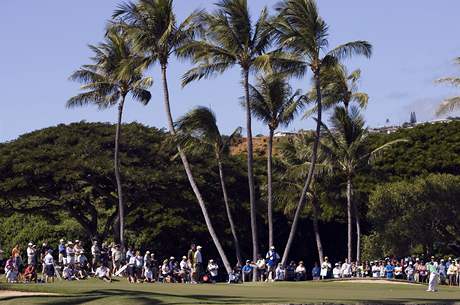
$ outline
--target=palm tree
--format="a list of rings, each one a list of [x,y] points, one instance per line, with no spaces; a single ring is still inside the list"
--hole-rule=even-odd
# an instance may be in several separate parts
[[[348,111],[349,106],[354,102],[362,108],[367,108],[369,97],[366,93],[358,91],[358,84],[361,77],[361,70],[357,69],[349,73],[344,65],[339,63],[339,64],[326,68],[321,71],[322,99],[323,110],[327,110],[336,106],[341,103],[345,108]],[[313,87],[308,96],[308,101],[316,101],[316,91]],[[307,116],[317,112],[317,107],[315,106],[306,113]]]
[[[351,261],[352,255],[352,210],[354,206],[352,202],[353,186],[353,178],[360,167],[374,158],[378,153],[392,145],[401,142],[407,142],[403,139],[400,139],[388,142],[381,146],[369,152],[368,131],[364,126],[365,122],[357,107],[353,106],[348,111],[345,107],[339,106],[335,108],[333,115],[329,118],[332,131],[324,124],[322,125],[325,136],[321,144],[321,150],[325,155],[328,161],[336,167],[339,171],[345,175],[347,183],[346,198],[347,196],[348,250],[348,260]],[[360,226],[358,213],[356,211],[357,223],[357,246],[356,261],[360,261]]]
[[[121,135],[121,127],[123,111],[127,95],[130,94],[134,100],[138,101],[145,105],[151,100],[151,94],[147,89],[152,85],[153,81],[150,77],[143,78],[144,64],[144,58],[133,50],[131,43],[123,32],[110,28],[107,33],[105,41],[97,46],[89,45],[94,54],[92,58],[93,63],[84,65],[70,76],[70,79],[76,81],[83,83],[81,89],[85,91],[71,98],[67,101],[67,107],[71,107],[84,106],[89,104],[93,104],[103,109],[118,105],[118,118],[116,128],[114,155],[114,169],[117,186],[119,217],[119,236],[122,249],[124,249],[124,207],[122,185],[120,173],[119,146]]]
[[[286,142],[281,144],[280,152],[281,156],[280,160],[286,169],[282,177],[282,187],[284,191],[280,195],[288,198],[279,198],[286,203],[285,208],[285,214],[289,214],[297,207],[289,203],[293,202],[290,194],[294,194],[302,190],[304,180],[308,173],[311,164],[312,144],[315,138],[311,133],[300,133],[293,138]],[[321,151],[318,151],[319,156],[315,168],[315,175],[308,193],[306,197],[310,200],[312,204],[313,228],[315,236],[320,264],[322,264],[324,256],[318,220],[320,215],[320,211],[319,198],[321,194],[321,187],[318,180],[324,181],[328,178],[332,170],[329,162],[326,161]]]
[[[113,15],[113,19],[120,19],[127,24],[126,30],[133,41],[136,49],[145,53],[149,59],[148,64],[159,63],[161,70],[164,100],[164,105],[170,132],[174,137],[176,134],[173,117],[171,111],[167,75],[167,70],[170,57],[177,54],[178,48],[190,42],[197,30],[192,22],[200,12],[195,12],[185,19],[182,23],[178,24],[173,10],[173,0],[141,0],[137,3],[128,2],[120,5]],[[178,151],[190,184],[199,204],[209,232],[216,248],[219,253],[227,272],[231,272],[232,269],[213,226],[206,207],[205,202],[197,185],[187,158],[179,145]]]
[[[442,102],[441,103],[438,108],[436,114],[439,116],[455,110],[460,108],[460,96],[456,96],[447,99]],[[447,77],[439,79],[435,82],[440,83],[446,83],[453,86],[458,87],[460,87],[460,78],[458,77]],[[455,63],[459,65],[460,65],[460,57],[459,57],[455,59]]]
[[[300,108],[303,106],[301,92],[298,90],[293,93],[292,89],[283,75],[275,73],[270,73],[266,75],[258,77],[256,86],[250,85],[250,107],[255,117],[267,124],[269,130],[269,134],[267,152],[267,192],[268,198],[267,202],[269,234],[269,246],[274,246],[273,229],[273,217],[272,178],[272,163],[273,141],[274,133],[279,126],[288,126],[292,121]]]
[[[267,9],[263,9],[257,21],[252,23],[246,0],[221,0],[216,3],[217,9],[213,14],[202,14],[199,22],[203,27],[203,39],[189,43],[181,49],[182,56],[191,58],[196,65],[183,76],[183,86],[193,81],[214,76],[222,73],[236,65],[240,67],[243,79],[246,114],[248,183],[249,185],[251,225],[254,262],[257,258],[258,248],[255,197],[253,166],[253,149],[250,99],[249,98],[249,74],[267,63],[267,57],[265,53],[270,46],[271,30],[268,23],[268,14]]]
[[[230,208],[224,175],[223,164],[223,157],[228,154],[231,143],[241,134],[241,128],[237,128],[229,137],[223,137],[218,128],[215,115],[212,110],[206,107],[197,107],[184,115],[176,122],[177,138],[184,152],[201,153],[211,151],[214,153],[218,166],[221,185],[227,216],[234,242],[237,261],[239,265],[243,265],[240,247],[235,226]]]
[[[326,68],[337,64],[340,59],[356,55],[363,55],[367,57],[371,57],[372,47],[367,41],[353,41],[338,46],[332,49],[328,49],[328,26],[320,16],[314,0],[284,0],[276,7],[279,14],[274,23],[275,33],[279,46],[290,53],[288,54],[282,53],[276,60],[277,65],[296,76],[301,77],[310,69],[312,73],[316,94],[317,118],[315,140],[312,147],[311,164],[297,207],[292,224],[289,236],[282,259],[282,264],[286,263],[294,238],[300,215],[305,203],[305,198],[314,175],[320,137],[322,114],[322,96],[321,71]]]

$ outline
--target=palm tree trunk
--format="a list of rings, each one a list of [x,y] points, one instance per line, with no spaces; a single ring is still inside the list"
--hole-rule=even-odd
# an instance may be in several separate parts
[[[323,263],[323,259],[324,257],[322,244],[319,229],[318,221],[319,213],[319,209],[318,202],[316,197],[315,196],[312,200],[313,210],[313,226],[317,247],[319,260],[321,265]]]
[[[322,113],[322,103],[321,88],[320,75],[319,71],[316,71],[314,76],[315,80],[315,85],[317,96],[317,119],[315,139],[313,145],[311,160],[311,163],[306,180],[300,197],[296,210],[288,239],[282,259],[282,264],[286,265],[289,254],[297,229],[299,219],[304,207],[306,195],[309,189],[311,183],[313,179],[317,157],[318,149],[320,138],[321,127]]]
[[[194,179],[190,165],[185,154],[179,146],[177,148],[190,184],[200,206],[208,230],[221,258],[227,272],[229,274],[232,270],[231,266],[224,251],[217,235],[215,231],[208,213],[204,201],[196,183]],[[175,129],[170,107],[169,96],[169,92],[167,80],[167,68],[164,63],[161,67],[162,72],[162,76],[164,99],[164,104],[168,122],[169,130],[172,135],[176,135]]]
[[[258,252],[258,243],[256,215],[255,198],[255,191],[253,169],[253,152],[252,131],[251,114],[251,110],[249,96],[249,72],[248,68],[243,70],[244,79],[245,101],[246,111],[247,145],[247,153],[248,181],[249,185],[250,205],[251,230],[252,232],[253,253],[253,257],[254,263],[257,259]],[[253,280],[256,281],[256,276],[253,276]]]
[[[351,195],[352,197],[351,191],[352,187],[351,182],[351,178],[348,174],[347,181],[347,228],[348,238],[347,243],[348,255],[347,255],[349,263],[352,261],[352,202]]]
[[[118,119],[116,129],[115,141],[114,156],[114,169],[117,186],[118,203],[119,213],[119,231],[120,245],[123,252],[125,248],[124,237],[124,208],[122,190],[122,186],[120,173],[119,150],[119,145],[121,134],[121,128],[123,109],[126,95],[123,95],[118,107]]]
[[[225,182],[223,169],[222,162],[220,158],[219,154],[217,154],[218,165],[221,185],[222,190],[223,194],[226,211],[231,231],[234,241],[236,256],[239,265],[243,267],[243,264],[240,247],[239,242],[237,235],[235,226],[231,212],[228,200],[227,192]]]
[[[354,203],[353,206],[355,219],[356,229],[356,262],[359,262],[360,260],[360,246],[361,240],[360,242],[361,234],[361,227],[360,222],[359,211],[356,203]]]
[[[268,216],[269,238],[269,246],[274,246],[274,239],[273,222],[272,189],[272,149],[273,143],[274,131],[271,127],[269,133],[268,145],[267,170],[267,182],[268,200],[267,204]]]

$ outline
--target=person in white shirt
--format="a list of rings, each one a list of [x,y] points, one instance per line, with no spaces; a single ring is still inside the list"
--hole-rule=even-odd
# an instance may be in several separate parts
[[[65,280],[72,281],[70,280],[75,280],[77,279],[75,275],[74,271],[69,264],[66,264],[64,268],[63,267],[62,276]]]
[[[67,244],[66,250],[67,256],[66,263],[69,264],[75,264],[75,252],[73,243],[70,240]]]
[[[345,260],[341,267],[341,274],[343,278],[346,278],[351,277],[351,265],[348,260],[349,259],[345,259]]]
[[[164,282],[170,282],[171,278],[171,272],[169,266],[169,260],[167,259],[166,258],[163,262],[161,269],[161,274]]]
[[[95,268],[100,265],[101,253],[100,248],[98,244],[98,241],[94,240],[96,241],[93,241],[93,244],[91,248],[92,262],[92,270],[94,273]]]
[[[183,256],[181,261],[180,263],[180,267],[179,276],[181,280],[182,283],[186,283],[190,281],[190,269],[188,261],[186,256]]]
[[[201,246],[197,246],[196,251],[194,254],[195,272],[196,273],[195,277],[195,282],[200,282],[203,274],[203,260],[201,252],[202,247]]]
[[[111,283],[112,281],[111,277],[110,276],[110,271],[108,267],[104,265],[101,265],[101,266],[97,268],[95,272],[95,276],[101,280]]]
[[[258,279],[263,282],[264,280],[265,282],[266,272],[266,262],[264,258],[263,259],[259,253],[258,258],[258,259],[256,263],[257,267]]]
[[[216,283],[218,278],[218,272],[219,266],[211,259],[208,264],[207,269],[209,272],[211,276],[211,279],[213,283]]]
[[[296,267],[295,272],[295,277],[297,281],[302,281],[306,280],[306,269],[304,265],[303,261],[300,261],[298,266]]]
[[[323,279],[327,278],[328,274],[332,267],[330,261],[329,263],[328,258],[327,256],[323,258],[325,259],[321,265],[321,270],[320,275],[322,280]]]
[[[282,263],[279,263],[275,271],[275,281],[284,281],[285,279],[286,272],[284,266],[283,267]]]
[[[136,282],[136,256],[130,256],[128,263],[127,269],[128,273],[128,278],[129,282],[134,283]]]
[[[54,260],[52,254],[52,250],[48,250],[47,253],[44,258],[44,266],[45,282],[48,283],[48,280],[51,280],[51,282],[54,282],[55,271],[54,266]]]
[[[380,276],[380,267],[378,262],[372,262],[371,273],[372,271],[372,277],[375,278],[379,278]]]
[[[340,265],[339,263],[335,263],[335,266],[333,270],[332,269],[333,277],[334,279],[338,279],[341,278],[341,270]]]
[[[33,244],[31,241],[28,245],[26,252],[27,252],[28,264],[29,265],[36,265],[36,245],[35,248]]]

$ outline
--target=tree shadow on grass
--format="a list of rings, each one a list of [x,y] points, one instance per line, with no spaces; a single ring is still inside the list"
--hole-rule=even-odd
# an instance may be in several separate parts
[[[140,305],[147,304],[171,304],[178,305],[195,303],[204,304],[240,304],[249,302],[247,298],[236,296],[227,296],[200,294],[183,294],[185,295],[132,290],[114,289],[109,289],[105,290],[95,290],[76,295],[71,295],[33,296],[13,296],[0,299],[0,302],[5,301],[9,301],[12,303],[19,301],[23,303],[40,304],[53,305],[77,305],[89,302],[95,302],[99,301],[102,304],[106,304],[118,297],[124,301],[123,303]],[[251,302],[260,303],[273,303],[274,299],[258,298],[251,298]]]

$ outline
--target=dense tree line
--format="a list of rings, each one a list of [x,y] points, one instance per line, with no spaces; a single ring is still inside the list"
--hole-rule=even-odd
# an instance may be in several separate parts
[[[118,231],[116,183],[112,168],[113,125],[83,122],[43,129],[24,135],[13,141],[0,144],[0,200],[2,212],[1,225],[2,246],[7,249],[16,243],[25,243],[32,239],[38,242],[46,240],[54,241],[63,237],[84,239],[97,238],[114,240]],[[372,165],[372,169],[365,164],[355,178],[354,198],[358,204],[362,224],[364,256],[375,255],[406,254],[411,251],[423,252],[427,250],[458,254],[458,221],[459,213],[457,176],[460,170],[457,141],[460,129],[460,121],[447,124],[430,124],[410,129],[403,129],[394,134],[373,134],[368,144],[371,149],[396,138],[407,138],[411,145],[389,147]],[[205,245],[209,257],[218,254],[210,241],[199,208],[195,202],[179,159],[175,158],[174,141],[163,131],[133,123],[123,126],[125,135],[120,143],[120,153],[124,170],[122,176],[126,190],[126,235],[128,244],[156,251],[159,256],[185,252],[191,240]],[[339,260],[346,256],[346,194],[343,187],[346,183],[345,177],[338,173],[327,177],[317,176],[312,190],[315,206],[307,204],[303,211],[295,241],[296,246],[290,257],[311,262],[318,259],[317,248],[313,227],[314,213],[316,213],[324,254]],[[207,205],[225,249],[230,253],[234,248],[223,199],[218,165],[212,152],[205,153],[189,154],[198,184],[206,193]],[[233,215],[243,257],[250,257],[250,238],[248,187],[245,181],[245,155],[230,156],[226,154],[222,161],[225,174],[229,205]],[[274,224],[279,229],[274,233],[275,245],[281,247],[289,232],[296,200],[294,191],[302,187],[302,182],[283,184],[286,180],[295,178],[285,176],[286,159],[277,153],[274,158],[275,185]],[[423,231],[414,232],[415,225],[420,224],[414,211],[420,206],[431,208],[437,207],[436,213],[447,233],[433,236],[431,241],[422,237]],[[261,224],[267,223],[265,199],[267,194],[265,186],[256,189],[258,219]],[[255,159],[256,183],[266,185],[266,164],[264,156]],[[269,239],[262,227],[259,233],[264,241]],[[425,187],[425,183],[439,185],[438,189]],[[417,241],[421,242],[409,247],[408,240]],[[282,146],[294,141],[294,137],[283,144],[275,143]],[[399,236],[401,243],[395,243],[395,234]],[[261,242],[263,248],[269,247],[267,242]],[[402,221],[406,214],[412,218]],[[231,256],[231,262],[235,264],[236,258]],[[421,195],[428,199],[421,201]]]

